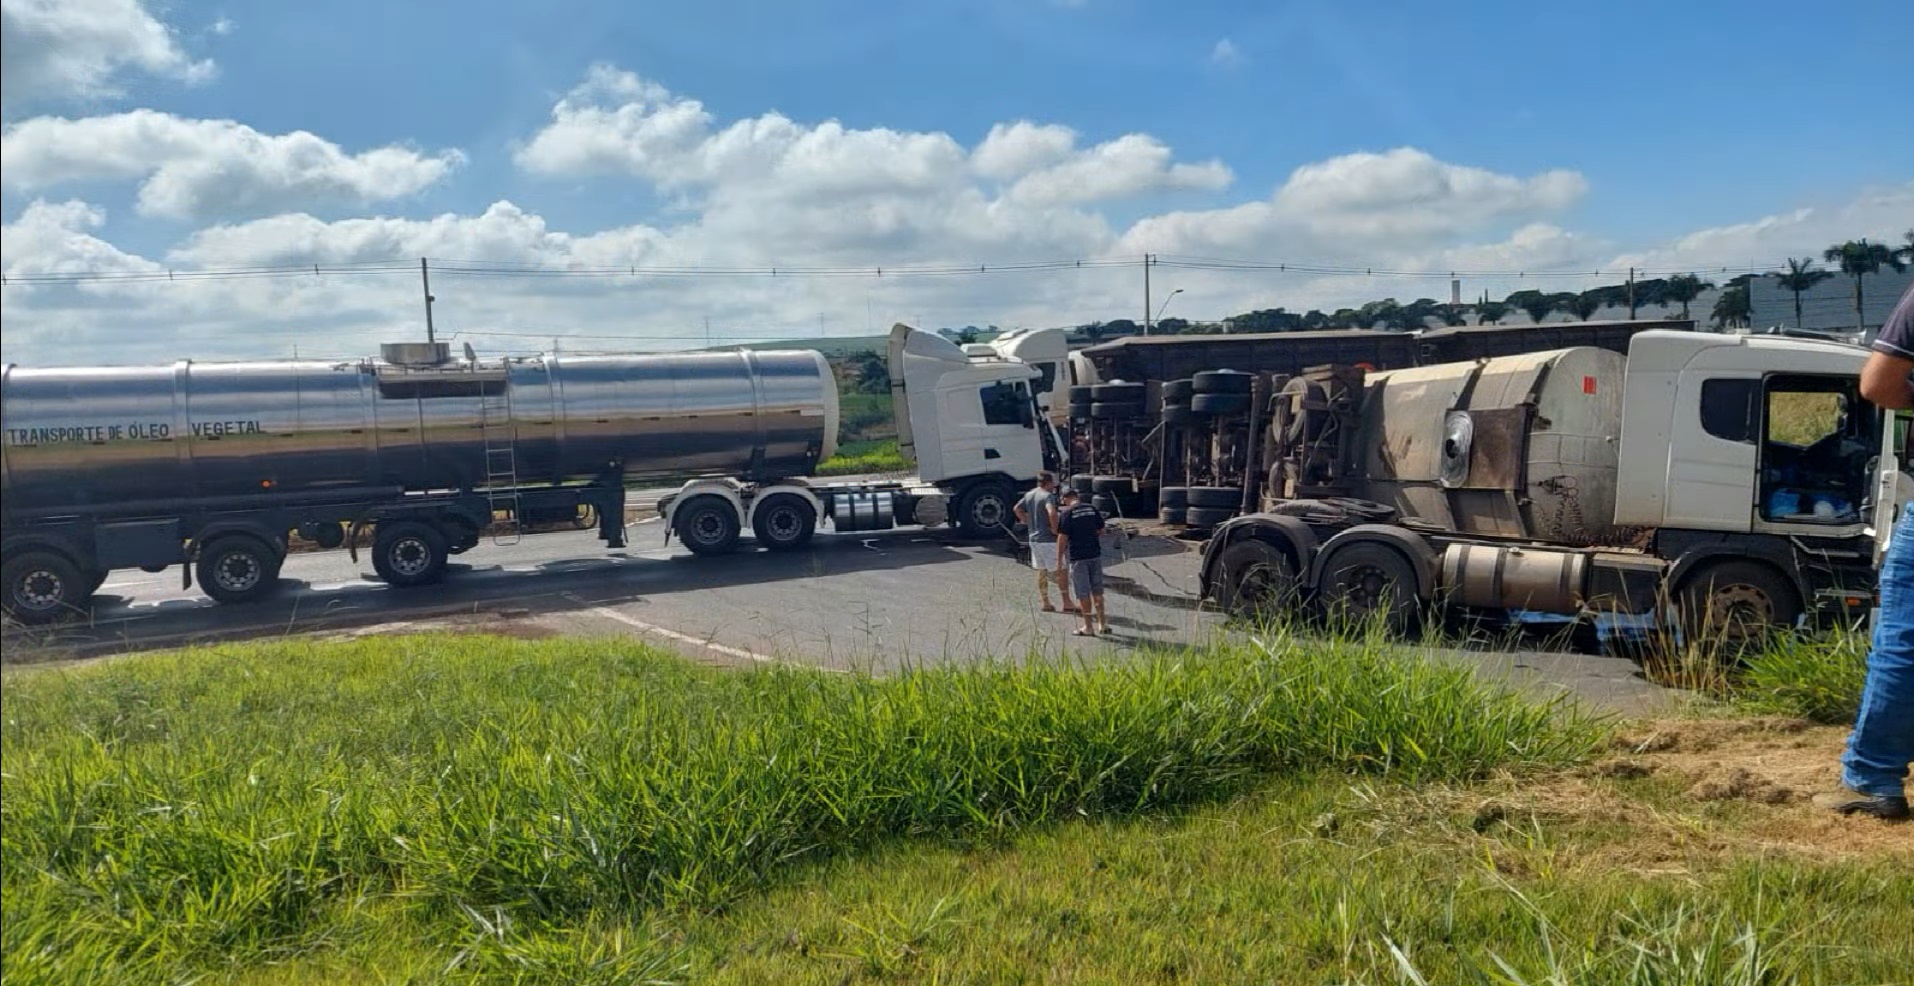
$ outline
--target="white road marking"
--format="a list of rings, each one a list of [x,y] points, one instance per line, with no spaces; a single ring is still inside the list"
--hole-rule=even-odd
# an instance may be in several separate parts
[[[841,669],[821,667],[794,662],[706,640],[643,621],[606,606],[594,606],[589,611],[599,616],[628,625],[643,632],[659,636],[729,656],[767,664],[787,664],[835,673],[846,673]],[[586,602],[572,597],[577,602]]]

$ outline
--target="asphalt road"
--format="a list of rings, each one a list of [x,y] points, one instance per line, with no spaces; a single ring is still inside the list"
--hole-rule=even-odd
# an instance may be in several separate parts
[[[1012,557],[1005,542],[975,545],[942,533],[820,534],[810,549],[783,555],[747,548],[734,556],[701,558],[663,540],[663,526],[655,520],[630,527],[630,548],[607,552],[592,531],[531,535],[510,546],[487,543],[455,558],[444,584],[413,590],[389,590],[373,573],[365,555],[355,564],[343,550],[296,554],[284,566],[281,592],[251,606],[221,606],[180,585],[177,568],[164,573],[116,572],[102,588],[90,619],[49,630],[7,630],[4,647],[8,664],[54,662],[194,643],[301,633],[451,626],[526,634],[558,633],[641,637],[716,664],[781,661],[842,670],[890,671],[911,665],[1073,654],[1108,657],[1141,648],[1187,646],[1235,632],[1195,601],[1197,555],[1182,543],[1164,537],[1130,536],[1109,543],[1109,606],[1114,633],[1095,639],[1072,637],[1073,618],[1039,611],[1031,572]],[[1674,701],[1674,694],[1643,681],[1629,660],[1526,648],[1428,649],[1436,659],[1458,661],[1542,695],[1567,692],[1597,708],[1628,713],[1656,712]]]

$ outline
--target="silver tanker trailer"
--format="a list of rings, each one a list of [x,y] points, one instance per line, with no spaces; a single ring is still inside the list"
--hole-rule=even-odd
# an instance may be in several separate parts
[[[391,586],[420,586],[440,580],[449,556],[472,548],[496,522],[513,531],[544,522],[595,516],[605,545],[622,548],[627,483],[689,479],[659,505],[667,530],[698,555],[732,552],[746,529],[768,550],[789,550],[806,545],[821,522],[841,532],[951,523],[973,534],[1000,528],[1016,492],[1056,457],[1060,443],[1034,401],[1035,368],[1012,360],[972,358],[947,340],[900,325],[891,334],[889,359],[901,445],[920,465],[915,480],[821,485],[806,478],[835,448],[840,414],[835,379],[825,358],[811,350],[479,359],[453,357],[445,344],[387,344],[378,360],[203,363],[184,360],[165,366],[0,369],[0,601],[16,620],[41,623],[78,610],[114,569],[162,570],[176,564],[218,602],[248,602],[272,593],[293,531],[325,548],[356,544],[369,529],[373,567]]]

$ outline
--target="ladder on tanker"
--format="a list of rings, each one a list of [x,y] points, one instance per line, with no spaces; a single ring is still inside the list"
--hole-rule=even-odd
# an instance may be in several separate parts
[[[491,519],[492,539],[496,545],[516,545],[522,536],[521,508],[516,460],[516,425],[512,412],[510,389],[505,381],[483,385],[480,398],[480,426],[484,457],[485,487]],[[502,511],[508,517],[501,528],[499,516]]]

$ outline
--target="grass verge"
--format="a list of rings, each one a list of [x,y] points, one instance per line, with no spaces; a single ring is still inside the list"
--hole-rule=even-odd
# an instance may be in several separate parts
[[[814,473],[818,476],[834,476],[909,471],[913,464],[902,456],[896,439],[889,440],[848,442],[841,445],[836,455],[820,463]]]
[[[367,941],[405,939],[439,977],[633,981],[665,969],[654,949],[615,930],[668,913],[713,913],[787,881],[794,871],[909,841],[985,847],[1053,821],[1149,815],[1237,795],[1273,778],[1329,774],[1411,781],[1480,777],[1496,770],[1569,762],[1601,744],[1602,728],[1567,712],[1519,700],[1457,669],[1428,666],[1366,642],[1304,643],[1286,639],[1102,666],[1052,664],[917,671],[880,679],[779,669],[713,672],[625,642],[416,636],[227,646],[62,671],[14,672],[0,689],[6,769],[0,794],[1,939],[9,982],[169,981],[204,973],[236,976],[292,959],[347,955]]]
[[[1856,717],[1866,674],[1869,639],[1861,633],[1845,633],[1816,637],[1785,637],[1750,659],[1731,688],[1736,704],[1756,712],[1797,716],[1822,723],[1851,724]]]

